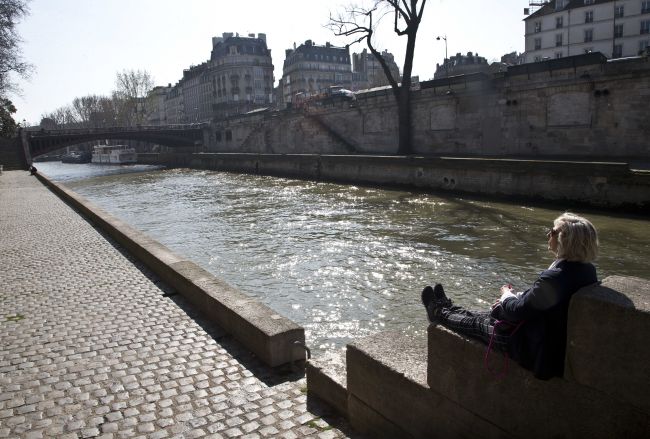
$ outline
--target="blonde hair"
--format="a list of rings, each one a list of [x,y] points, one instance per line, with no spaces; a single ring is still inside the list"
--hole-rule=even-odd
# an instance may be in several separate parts
[[[559,232],[557,238],[557,257],[568,261],[591,262],[596,259],[599,245],[597,231],[590,221],[580,216],[568,212],[561,215],[554,220],[554,229]]]

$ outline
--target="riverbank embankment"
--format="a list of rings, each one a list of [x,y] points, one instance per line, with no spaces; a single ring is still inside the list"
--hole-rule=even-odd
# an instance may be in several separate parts
[[[472,194],[504,199],[517,199],[587,206],[633,212],[647,212],[650,208],[650,172],[630,170],[628,163],[492,158],[403,156],[234,153],[150,153],[139,155],[139,163],[278,176],[321,181],[401,187],[455,194]]]
[[[246,434],[310,436],[329,429],[332,437],[347,437],[321,419],[324,411],[316,402],[308,408],[301,373],[281,373],[267,366],[242,343],[229,336],[226,328],[200,315],[210,303],[197,306],[162,279],[108,233],[81,216],[80,200],[61,199],[25,171],[4,171],[0,177],[0,249],[0,296],[0,333],[3,341],[0,351],[0,437],[94,437],[99,435],[169,437],[181,434],[196,437],[212,434],[234,437]],[[114,219],[112,225],[126,235],[137,233]],[[198,286],[211,289],[216,281],[202,275]],[[188,263],[180,259],[177,269],[187,276]],[[259,308],[247,300],[246,305],[254,310]],[[279,320],[274,312],[269,318]]]

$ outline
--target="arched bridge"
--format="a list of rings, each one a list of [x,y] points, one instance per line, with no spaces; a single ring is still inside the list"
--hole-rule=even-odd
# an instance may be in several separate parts
[[[196,124],[153,126],[117,127],[78,129],[27,131],[24,138],[26,147],[32,157],[51,152],[64,147],[89,141],[111,139],[143,141],[170,147],[192,147],[204,144],[204,131],[209,128],[209,124],[203,123]]]

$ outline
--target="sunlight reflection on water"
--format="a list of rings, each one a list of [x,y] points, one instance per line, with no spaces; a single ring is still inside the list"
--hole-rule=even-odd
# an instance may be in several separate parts
[[[495,299],[499,287],[508,282],[523,290],[551,261],[546,249],[545,231],[560,210],[462,199],[411,192],[195,170],[155,170],[145,167],[132,167],[115,170],[92,165],[66,165],[59,163],[41,163],[38,168],[103,208],[203,266],[212,273],[260,300],[305,327],[308,344],[317,352],[340,348],[351,340],[385,329],[425,332],[427,320],[419,302],[419,293],[425,284],[441,281],[454,301],[468,307],[485,307]],[[650,250],[650,230],[645,220],[593,214],[588,215],[601,233],[601,257],[598,264],[600,279],[610,274],[646,276],[646,260]],[[134,172],[117,175],[125,170]]]

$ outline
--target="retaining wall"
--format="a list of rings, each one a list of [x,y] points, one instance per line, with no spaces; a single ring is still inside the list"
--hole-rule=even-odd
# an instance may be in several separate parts
[[[588,54],[556,60],[512,67],[506,71],[493,74],[473,74],[422,82],[421,89],[412,91],[413,153],[427,155],[514,156],[541,158],[551,156],[607,160],[612,158],[630,160],[647,160],[650,155],[650,113],[647,108],[650,95],[650,61],[648,57],[611,61],[599,54]],[[397,112],[394,97],[390,89],[359,93],[355,102],[341,101],[325,105],[313,105],[299,110],[249,114],[213,122],[206,149],[212,152],[303,153],[328,154],[394,154],[397,150]]]
[[[602,162],[581,162],[538,160],[492,159],[437,157],[345,155],[211,153],[199,153],[188,155],[162,154],[139,154],[139,161],[143,163],[289,177],[346,183],[401,186],[454,193],[468,193],[502,197],[552,201],[637,211],[647,211],[650,205],[650,173],[631,171],[626,163]]]

